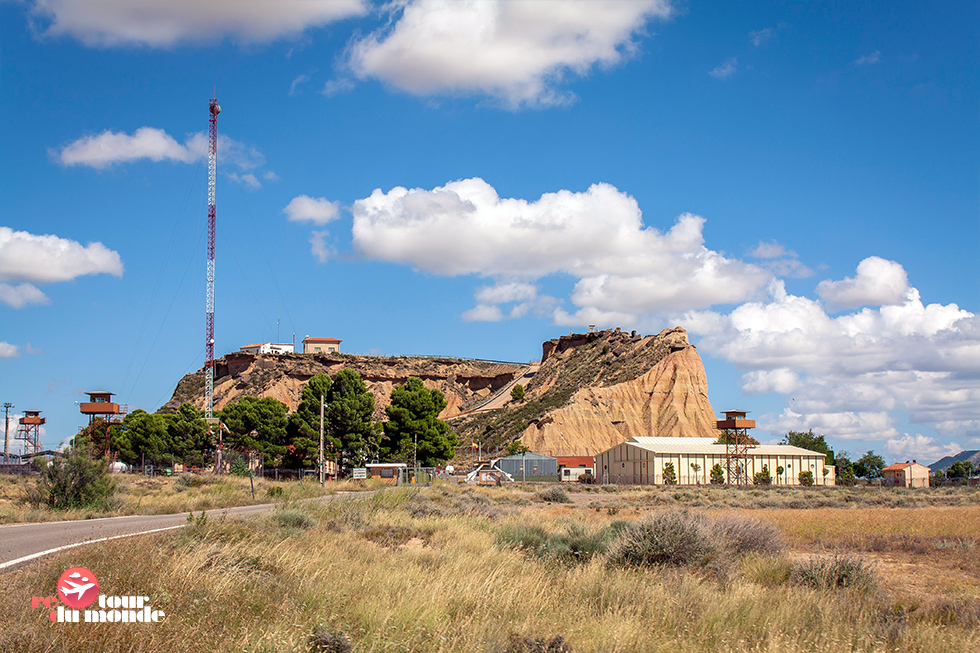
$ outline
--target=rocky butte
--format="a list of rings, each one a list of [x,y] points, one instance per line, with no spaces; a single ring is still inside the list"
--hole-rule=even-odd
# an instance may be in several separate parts
[[[376,419],[384,419],[383,408],[389,404],[391,390],[413,376],[421,378],[427,387],[442,390],[449,404],[440,417],[449,420],[463,442],[478,441],[489,451],[517,440],[534,452],[552,455],[594,455],[635,436],[716,437],[715,414],[708,399],[703,362],[681,327],[646,336],[614,329],[565,336],[544,342],[539,369],[527,380],[528,365],[449,358],[356,356],[341,354],[265,354],[232,353],[216,361],[214,391],[216,410],[244,396],[273,397],[295,410],[304,384],[315,374],[335,374],[345,367],[357,371],[376,398]],[[183,377],[163,412],[175,410],[184,400],[203,407],[204,370]],[[479,408],[495,396],[508,396],[516,381],[526,382],[524,401],[507,400],[500,408],[481,412]]]

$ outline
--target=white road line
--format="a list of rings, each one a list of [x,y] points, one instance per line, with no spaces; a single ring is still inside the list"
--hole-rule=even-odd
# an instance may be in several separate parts
[[[139,535],[159,532],[181,528],[187,524],[178,524],[178,525],[144,531],[113,536],[69,544],[36,553],[6,562],[0,563],[0,570],[9,567],[46,555],[84,545]]]

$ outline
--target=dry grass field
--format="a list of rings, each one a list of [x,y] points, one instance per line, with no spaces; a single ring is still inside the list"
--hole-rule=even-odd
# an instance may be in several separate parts
[[[248,478],[190,474],[182,474],[172,477],[145,477],[137,475],[121,474],[114,476],[118,490],[109,500],[108,505],[100,509],[51,510],[41,506],[32,506],[26,499],[27,484],[36,482],[36,478],[4,475],[0,476],[0,524],[13,523],[74,520],[137,514],[170,514],[256,504],[271,503],[278,500],[296,500],[332,494],[337,492],[363,488],[349,483],[331,483],[322,488],[317,482],[278,482],[256,478],[252,484]]]
[[[483,651],[487,653],[681,651],[970,651],[980,649],[980,500],[975,489],[910,493],[907,507],[871,505],[894,498],[844,489],[752,493],[756,490],[575,488],[568,500],[533,487],[483,488],[438,485],[430,488],[389,490],[320,504],[285,503],[268,515],[248,520],[198,519],[181,531],[79,547],[0,575],[6,602],[0,640],[1,651]],[[158,624],[52,624],[44,608],[32,609],[30,597],[52,593],[58,576],[69,566],[85,566],[97,575],[102,594],[143,594],[168,615]],[[797,501],[832,505],[791,507]]]

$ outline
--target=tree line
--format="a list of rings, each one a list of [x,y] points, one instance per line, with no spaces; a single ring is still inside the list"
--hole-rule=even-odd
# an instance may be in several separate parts
[[[318,462],[322,399],[325,454],[343,469],[360,466],[373,460],[435,466],[452,458],[458,443],[456,435],[438,416],[447,404],[440,390],[426,388],[421,379],[412,377],[392,391],[391,405],[385,408],[387,422],[374,422],[375,398],[355,370],[343,369],[333,378],[324,374],[313,376],[303,388],[298,408],[290,414],[286,405],[273,398],[242,397],[214,414],[224,426],[220,443],[224,450],[257,452],[266,467],[315,468]],[[127,414],[121,424],[106,424],[97,420],[75,437],[90,441],[96,450],[108,450],[124,463],[136,466],[147,464],[166,466],[178,463],[202,468],[213,464],[220,439],[215,429],[210,433],[202,412],[189,403],[183,403],[174,414],[149,413],[139,409]]]

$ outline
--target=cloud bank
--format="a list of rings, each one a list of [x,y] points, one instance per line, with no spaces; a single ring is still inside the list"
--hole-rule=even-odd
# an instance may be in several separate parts
[[[477,297],[479,311],[467,315],[502,319],[488,307],[501,303],[493,299],[518,291],[529,294],[528,283],[551,274],[564,273],[578,278],[570,300],[578,309],[577,314],[554,313],[561,323],[595,320],[594,315],[617,315],[686,310],[742,301],[758,295],[771,279],[770,273],[757,266],[732,259],[703,246],[703,218],[684,213],[666,233],[644,225],[636,200],[608,184],[594,184],[585,192],[560,191],[546,194],[534,201],[502,197],[483,179],[474,178],[452,182],[432,190],[397,187],[386,193],[379,189],[352,204],[354,246],[367,258],[405,264],[435,274],[450,276],[474,274],[496,278],[499,285]]]
[[[105,247],[102,243],[94,242],[84,246],[78,242],[52,235],[37,235],[0,226],[0,302],[18,309],[28,304],[48,304],[48,298],[33,284],[45,284],[72,280],[80,276],[107,273],[121,278],[123,271],[123,266],[118,253]],[[23,282],[16,285],[7,282]]]
[[[235,0],[139,0],[36,0],[31,12],[45,36],[70,36],[91,47],[131,46],[168,47],[183,42],[211,42],[228,36],[244,42],[265,42],[298,34],[307,29],[366,13],[368,3],[364,0]]]
[[[939,452],[939,456],[960,445],[923,445],[924,441],[899,432],[894,411],[908,412],[910,422],[932,426],[938,433],[951,438],[976,437],[980,430],[976,408],[980,403],[980,317],[955,305],[924,304],[916,288],[908,287],[906,271],[897,263],[871,256],[859,264],[856,277],[820,282],[817,292],[850,305],[877,304],[833,317],[820,301],[786,293],[782,280],[770,285],[768,300],[744,303],[727,314],[710,311],[690,311],[677,320],[691,332],[700,335],[700,350],[728,361],[745,372],[739,385],[745,394],[783,393],[791,398],[783,414],[770,418],[764,428],[776,432],[812,428],[843,440],[885,440],[887,452],[910,452],[909,446],[917,443],[919,458]]]
[[[637,47],[635,39],[652,19],[665,20],[674,13],[669,0],[542,2],[535,0],[458,0],[419,0],[385,5],[392,14],[391,25],[353,42],[346,57],[349,68],[359,79],[374,78],[403,91],[417,95],[488,95],[511,107],[551,105],[568,101],[571,97],[560,88],[566,75],[584,76],[596,66],[613,66],[632,55]]]
[[[813,428],[838,441],[882,442],[889,455],[926,458],[960,446],[949,441],[976,439],[980,433],[980,317],[955,305],[925,304],[900,263],[871,255],[859,262],[853,275],[816,283],[813,298],[787,293],[782,276],[804,277],[814,274],[793,252],[776,242],[763,242],[747,254],[762,263],[749,263],[704,246],[704,218],[683,213],[666,232],[645,225],[635,199],[608,184],[595,184],[583,192],[557,191],[533,200],[503,198],[482,178],[453,181],[437,188],[379,190],[353,203],[353,238],[356,249],[367,258],[404,264],[429,273],[448,276],[475,275],[493,280],[475,290],[475,306],[461,315],[467,321],[499,321],[534,315],[551,319],[552,323],[579,327],[589,324],[656,329],[679,323],[693,335],[701,351],[729,362],[743,372],[739,387],[746,395],[777,394],[787,397],[782,414],[763,416],[759,425],[774,433]],[[538,281],[555,274],[570,275],[576,280],[567,299],[542,295]],[[899,431],[899,414],[907,414],[908,422],[934,429],[946,442]]]

